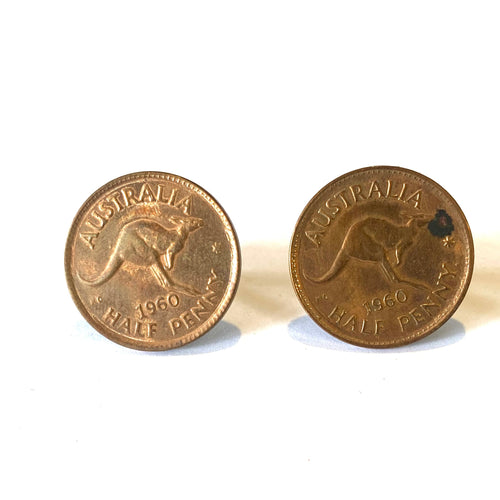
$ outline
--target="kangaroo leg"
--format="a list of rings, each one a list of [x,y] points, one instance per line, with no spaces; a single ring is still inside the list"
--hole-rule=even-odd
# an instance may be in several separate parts
[[[169,287],[173,285],[172,281],[169,277],[165,268],[162,261],[161,257],[158,257],[157,262],[152,265],[151,269],[161,286],[165,287]]]
[[[380,261],[381,266],[384,273],[389,280],[395,282],[399,282],[401,281],[397,276],[393,270],[386,256],[384,255],[383,255]]]
[[[186,295],[195,297],[203,295],[201,291],[192,286],[177,283],[175,285],[178,290]]]
[[[176,281],[170,280],[171,286],[180,292],[184,293],[185,295],[194,296],[198,296],[202,295],[202,292],[201,292],[193,286],[180,283]]]
[[[415,288],[427,291],[429,291],[429,287],[426,285],[415,281],[403,280],[395,273],[385,255],[384,255],[380,262],[382,268],[387,277],[392,281],[398,283],[403,283]]]
[[[165,287],[167,286],[167,282],[163,272],[157,264],[153,264],[150,269],[153,273],[161,286]]]
[[[159,257],[158,262],[151,267],[152,270],[162,286],[171,288],[190,296],[197,296],[202,295],[202,292],[191,286],[183,284],[173,280],[169,275],[169,270],[167,266],[165,253]]]

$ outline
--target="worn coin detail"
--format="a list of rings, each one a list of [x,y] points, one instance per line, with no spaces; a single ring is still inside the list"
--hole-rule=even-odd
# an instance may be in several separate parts
[[[329,183],[314,196],[300,216],[293,235],[290,250],[290,270],[294,289],[305,310],[327,332],[347,342],[364,347],[392,347],[407,344],[430,334],[451,317],[464,297],[471,279],[473,264],[473,241],[467,221],[455,200],[437,183],[419,173],[398,167],[378,166],[353,171]]]
[[[200,337],[219,321],[229,306],[235,294],[240,274],[240,252],[236,234],[227,215],[213,197],[191,181],[175,175],[158,172],[139,172],[117,178],[97,190],[81,207],[74,220],[68,236],[65,253],[65,270],[69,289],[80,312],[95,329],[113,341],[128,347],[144,350],[165,350],[181,346]]]

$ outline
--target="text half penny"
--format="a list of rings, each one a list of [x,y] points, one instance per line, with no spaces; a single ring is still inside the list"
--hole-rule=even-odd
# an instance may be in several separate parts
[[[236,234],[227,215],[213,197],[194,183],[176,175],[158,172],[138,172],[115,179],[93,193],[77,213],[68,236],[65,254],[65,268],[68,285],[77,307],[90,324],[109,339],[128,347],[144,350],[167,350],[191,342],[205,333],[219,321],[231,303],[237,288],[240,272],[240,252]]]
[[[297,223],[290,247],[290,272],[296,293],[307,313],[326,331],[344,341],[364,347],[395,347],[413,342],[433,332],[453,314],[462,300],[470,282],[473,266],[473,241],[467,221],[455,200],[438,184],[421,174],[397,167],[377,166],[353,171],[334,180],[318,192],[307,205]]]

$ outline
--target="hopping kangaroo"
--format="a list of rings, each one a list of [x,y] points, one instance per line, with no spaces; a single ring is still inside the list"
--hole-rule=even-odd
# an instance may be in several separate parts
[[[390,281],[404,283],[420,289],[428,289],[425,285],[400,279],[397,275],[387,257],[392,251],[396,265],[401,263],[402,253],[415,242],[421,229],[426,226],[430,217],[423,215],[409,216],[408,222],[402,226],[381,217],[369,217],[357,222],[350,227],[344,239],[339,252],[328,270],[321,276],[317,278],[305,276],[311,281],[319,283],[327,281],[336,276],[351,259],[355,259],[379,264],[385,275]]]
[[[177,284],[170,278],[169,273],[173,266],[176,255],[182,250],[189,235],[197,229],[203,226],[202,219],[186,216],[172,215],[168,219],[175,227],[167,228],[155,221],[143,218],[134,220],[125,224],[120,231],[113,251],[103,271],[96,277],[92,279],[86,279],[80,276],[80,279],[88,284],[97,286],[107,282],[126,261],[138,266],[150,268],[161,285],[165,287],[176,287],[189,294],[197,294],[198,292],[189,286]]]

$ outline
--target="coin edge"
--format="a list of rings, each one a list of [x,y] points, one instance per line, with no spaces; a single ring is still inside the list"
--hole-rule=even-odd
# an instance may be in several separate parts
[[[353,170],[342,175],[329,182],[318,191],[307,203],[297,219],[289,246],[289,272],[295,294],[307,314],[322,330],[340,340],[356,346],[366,348],[383,349],[399,347],[413,343],[432,334],[447,322],[455,313],[465,297],[472,278],[475,258],[474,246],[472,234],[468,221],[460,206],[452,195],[437,182],[425,175],[413,170],[397,166],[377,165]],[[351,176],[360,174],[377,169],[387,169],[414,176],[428,182],[448,196],[455,205],[462,218],[468,241],[469,250],[467,274],[463,282],[463,289],[453,307],[437,321],[436,325],[423,334],[414,335],[389,343],[362,343],[336,334],[325,328],[320,321],[321,317],[308,309],[302,298],[300,290],[300,279],[295,260],[295,272],[293,254],[294,248],[298,246],[296,242],[299,227],[306,212],[315,200],[319,198],[330,186]]]
[[[67,284],[73,301],[84,318],[95,330],[108,339],[120,345],[140,351],[166,351],[184,346],[199,338],[213,328],[223,318],[233,301],[239,285],[241,274],[241,250],[238,238],[233,223],[220,203],[206,190],[194,182],[184,177],[170,173],[158,171],[140,171],[123,175],[109,181],[93,192],[79,208],[71,224],[66,241],[64,259],[65,275]],[[146,345],[140,341],[126,340],[119,334],[110,329],[103,330],[103,326],[92,318],[82,302],[75,288],[71,270],[72,250],[72,243],[75,239],[76,229],[84,213],[97,201],[100,196],[111,188],[122,183],[147,177],[155,177],[186,185],[189,189],[193,189],[205,199],[219,215],[223,215],[228,224],[223,223],[226,233],[231,235],[236,263],[232,257],[230,269],[233,276],[229,281],[224,294],[225,299],[219,303],[219,313],[204,324],[199,333],[195,331],[184,339],[179,339],[180,343],[170,346],[162,344]]]

